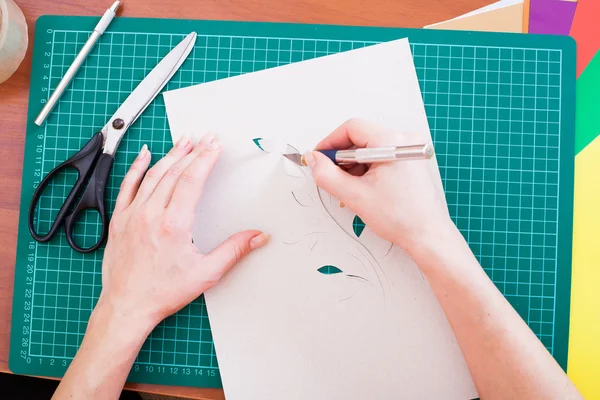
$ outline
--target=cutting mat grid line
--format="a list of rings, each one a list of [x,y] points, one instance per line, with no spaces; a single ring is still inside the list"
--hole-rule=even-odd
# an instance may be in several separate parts
[[[553,354],[555,347],[559,223],[559,188],[562,124],[563,55],[561,49],[429,43],[411,39],[411,46],[451,215],[489,276]],[[42,177],[84,145],[101,128],[123,100],[184,34],[116,31],[105,33],[43,127],[40,172]],[[38,244],[26,238],[34,264],[27,346],[27,356],[60,364],[60,369],[48,371],[61,375],[76,352],[101,289],[102,251],[84,256],[71,250],[63,233],[49,244]],[[169,90],[354,49],[377,43],[370,40],[337,40],[306,37],[256,37],[204,34],[200,31],[193,52],[167,86]],[[196,381],[175,383],[217,387],[221,381],[204,300],[202,296],[155,328],[141,349],[131,374],[133,380],[157,382],[156,373],[192,375]],[[108,207],[112,211],[121,180],[143,144],[148,144],[154,163],[172,147],[163,98],[159,95],[125,136],[118,150],[107,189]],[[84,30],[53,30],[45,36],[43,50],[51,54],[44,78],[44,97],[56,86],[89,33]],[[37,210],[36,223],[40,231],[48,230],[60,205],[77,178],[75,172],[61,174],[46,191]],[[86,215],[76,232],[76,239],[84,245],[94,244],[100,229],[97,215]]]

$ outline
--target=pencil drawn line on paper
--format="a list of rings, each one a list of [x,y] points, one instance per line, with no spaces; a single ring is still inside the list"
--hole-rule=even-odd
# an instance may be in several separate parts
[[[388,256],[391,252],[392,249],[394,245],[393,243],[390,243],[390,245],[387,251],[384,256],[384,258]]]
[[[367,279],[361,276],[356,275],[352,274],[347,274],[346,277],[352,279],[356,279],[370,284],[371,282]]]
[[[307,202],[300,201],[299,196],[300,198],[301,193],[296,194],[294,191],[291,191],[291,193],[294,199],[300,206],[305,207],[310,207],[310,205],[306,204]],[[301,199],[304,200],[310,200],[314,206],[314,200],[311,196],[307,195],[304,195],[305,197]],[[296,176],[291,176],[294,177]]]
[[[355,291],[353,294],[349,296],[338,300],[338,302],[342,302],[350,299],[354,297],[356,293]]]
[[[349,237],[355,242],[358,246],[359,251],[366,257],[374,271],[376,276],[385,301],[389,290],[389,281],[385,273],[370,250],[364,245],[356,238],[349,234],[335,218],[327,208],[324,203],[321,190],[318,186],[317,191],[321,205],[326,212],[336,225]]]

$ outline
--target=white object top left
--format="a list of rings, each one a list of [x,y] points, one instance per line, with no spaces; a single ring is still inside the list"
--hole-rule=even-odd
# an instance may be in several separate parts
[[[25,18],[22,12],[13,0],[0,0],[0,84],[7,80],[18,68],[25,56],[28,44],[28,30]]]

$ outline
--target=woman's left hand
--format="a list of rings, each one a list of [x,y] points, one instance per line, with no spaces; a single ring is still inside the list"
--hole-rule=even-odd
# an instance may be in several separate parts
[[[236,233],[207,255],[199,253],[192,242],[192,231],[196,209],[206,182],[222,151],[214,137],[209,135],[202,139],[198,145],[193,146],[187,138],[182,138],[167,155],[147,171],[151,157],[145,145],[124,179],[116,203],[111,223],[102,269],[102,291],[98,305],[107,305],[112,311],[145,327],[151,329],[166,317],[178,311],[217,283],[222,276],[250,251],[264,245],[270,237],[254,229]]]

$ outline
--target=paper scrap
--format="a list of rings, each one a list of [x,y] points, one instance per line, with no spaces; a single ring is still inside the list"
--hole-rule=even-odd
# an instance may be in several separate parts
[[[581,74],[591,60],[598,51],[600,46],[600,0],[578,0],[577,7],[573,21],[570,34],[577,41],[577,77]]]
[[[205,295],[226,398],[230,400],[247,399],[365,399],[406,398],[463,400],[478,397],[456,340],[434,294],[417,266],[403,251],[378,237],[366,226],[358,239],[353,230],[354,213],[324,192],[317,190],[308,168],[299,167],[278,154],[261,152],[251,139],[279,137],[302,152],[309,149],[349,117],[360,117],[403,134],[418,132],[417,142],[432,142],[408,41],[403,39],[165,93],[165,103],[174,142],[185,133],[192,133],[195,141],[207,132],[216,133],[224,152],[207,185],[197,213],[194,241],[202,251],[209,251],[235,231],[256,227],[273,235],[269,244],[248,256]],[[327,275],[318,270],[324,266],[334,266],[341,272]],[[437,165],[433,159],[429,166],[441,186]],[[294,197],[301,192],[303,206]]]
[[[425,28],[432,29],[463,30],[522,33],[524,26],[523,22],[524,4],[523,0],[518,1],[508,0],[504,0],[455,18],[453,19],[426,26]]]
[[[598,296],[598,286],[600,282],[600,246],[598,246],[598,228],[600,224],[600,180],[598,176],[600,169],[600,138],[597,138],[577,155],[575,161],[575,187],[573,253],[570,328],[568,358],[568,374],[585,399],[600,399],[600,381],[598,377],[598,361],[600,357],[600,296]]]
[[[569,35],[571,27],[577,6],[577,2],[572,2],[561,0],[530,0],[530,12],[529,33],[544,34]]]

